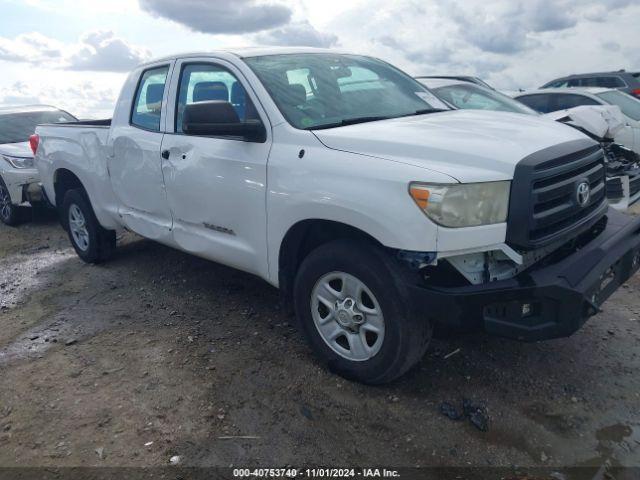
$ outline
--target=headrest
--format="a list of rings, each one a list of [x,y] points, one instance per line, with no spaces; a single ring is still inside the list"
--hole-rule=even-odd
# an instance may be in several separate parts
[[[306,102],[306,90],[304,86],[300,84],[290,84],[285,94],[285,98],[284,99],[286,103],[292,106],[298,106]]]
[[[225,83],[216,81],[207,81],[205,82],[200,82],[195,84],[193,91],[193,102],[197,102],[215,100],[229,101],[229,92]]]
[[[162,101],[164,90],[165,84],[148,84],[146,92],[146,101],[148,108],[159,109]]]
[[[241,83],[237,81],[233,83],[231,90],[231,103],[235,105],[244,105],[245,103],[246,93],[244,88]]]

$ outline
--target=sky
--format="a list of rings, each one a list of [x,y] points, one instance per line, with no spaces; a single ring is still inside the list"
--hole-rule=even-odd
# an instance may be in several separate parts
[[[239,46],[272,45],[316,46],[376,56],[398,66],[413,75],[446,74],[475,74],[501,90],[533,89],[554,78],[573,73],[625,69],[640,70],[639,26],[640,22],[640,3],[636,0],[232,0],[0,0],[0,104],[46,103],[60,107],[82,118],[109,118],[127,72],[137,64],[152,58],[181,52],[214,50]]]

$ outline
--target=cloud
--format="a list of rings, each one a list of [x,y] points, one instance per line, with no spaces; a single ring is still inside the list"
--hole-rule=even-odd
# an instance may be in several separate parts
[[[151,55],[148,49],[135,46],[116,36],[112,31],[100,30],[86,33],[80,37],[79,42],[72,44],[66,44],[37,33],[21,34],[14,39],[0,38],[0,60],[26,63],[58,69],[119,72],[128,71],[136,65],[148,59]]]
[[[562,32],[575,28],[583,18],[591,21],[604,22],[611,13],[634,4],[631,0],[585,0],[581,3],[570,0],[497,0],[491,2],[479,2],[455,0],[439,0],[440,7],[449,9],[450,17],[457,26],[459,34],[469,43],[482,51],[499,54],[514,54],[540,47],[538,39],[541,33]]]
[[[338,44],[338,37],[331,33],[320,32],[316,29],[307,21],[302,21],[289,24],[281,28],[258,34],[254,37],[258,43],[270,45],[297,46],[303,46],[327,48]]]
[[[640,69],[640,56],[633,44],[640,15],[640,4],[635,0],[585,0],[578,2],[567,0],[434,0],[427,2],[416,0],[368,0],[343,11],[341,16],[322,26],[339,36],[343,48],[380,57],[414,75],[467,74],[480,76],[496,87],[505,89],[534,88],[552,79],[574,72],[601,71],[625,67],[629,70]],[[591,18],[597,18],[597,25]]]
[[[61,58],[62,54],[63,44],[36,32],[21,34],[12,39],[0,37],[0,60],[16,62],[35,62],[50,61]]]
[[[522,11],[523,17],[521,20],[525,28],[533,32],[544,32],[561,31],[575,26],[578,21],[578,13],[571,9],[571,4],[566,0],[555,0],[553,3],[548,0],[536,0],[534,1],[527,1],[523,6]]]
[[[467,43],[485,52],[500,54],[513,54],[536,47],[537,43],[532,40],[529,35],[534,32],[553,31],[568,28],[572,24],[573,20],[563,14],[557,17],[552,14],[541,13],[536,9],[545,7],[541,4],[545,1],[540,0],[530,3],[497,1],[491,4],[471,6],[466,3],[456,1],[450,4],[451,12],[451,18],[456,26],[459,34]]]
[[[261,3],[255,0],[143,0],[139,0],[140,8],[155,17],[161,17],[181,24],[192,30],[204,33],[215,34],[237,34],[258,32],[283,26],[290,21],[292,13],[290,7],[280,4]]]
[[[608,51],[614,52],[618,52],[621,50],[621,46],[618,42],[612,41],[606,41],[602,43],[602,48]]]
[[[110,31],[95,31],[83,35],[80,40],[80,48],[68,58],[67,69],[76,70],[126,72],[149,58],[151,54],[148,49],[130,45]]]
[[[68,111],[80,118],[111,118],[117,95],[117,90],[111,87],[99,86],[92,81],[82,80],[67,80],[64,86],[53,86],[48,83],[42,83],[38,80],[19,81],[0,89],[0,104],[17,104],[21,105],[30,104],[49,104]]]
[[[443,43],[434,43],[427,46],[422,46],[412,43],[408,44],[388,35],[384,35],[373,40],[396,51],[402,52],[406,58],[413,62],[433,66],[452,62],[455,52],[454,46]]]

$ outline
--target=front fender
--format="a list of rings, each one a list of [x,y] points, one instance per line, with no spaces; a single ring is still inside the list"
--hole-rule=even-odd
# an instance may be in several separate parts
[[[438,183],[446,183],[455,181],[450,177],[418,167],[366,156],[330,150],[319,143],[306,146],[303,158],[298,158],[298,147],[285,144],[275,144],[269,160],[269,186],[267,196],[267,237],[269,261],[269,281],[277,286],[280,247],[287,232],[299,222],[313,219],[334,221],[354,227],[374,238],[382,245],[392,248],[417,251],[436,251],[438,229],[415,204],[407,191],[411,181],[428,181]]]

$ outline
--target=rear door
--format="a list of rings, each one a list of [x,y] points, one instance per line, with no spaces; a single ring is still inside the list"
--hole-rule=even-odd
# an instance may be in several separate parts
[[[170,236],[172,220],[165,193],[160,153],[163,135],[166,99],[173,62],[165,62],[142,69],[135,89],[132,93],[133,101],[127,118],[114,123],[110,133],[108,155],[108,167],[113,190],[119,202],[118,211],[127,227],[145,237],[165,242]]]
[[[169,110],[171,114],[167,123],[167,131],[162,144],[163,158],[163,172],[168,203],[173,216],[173,240],[180,248],[203,257],[267,277],[266,217],[267,161],[272,140],[270,124],[254,93],[240,71],[228,61],[209,58],[192,58],[177,61],[171,89]],[[182,116],[185,106],[192,103],[213,100],[230,102],[240,121],[259,118],[267,129],[267,140],[261,143],[230,136],[205,137],[184,134],[182,127]]]

